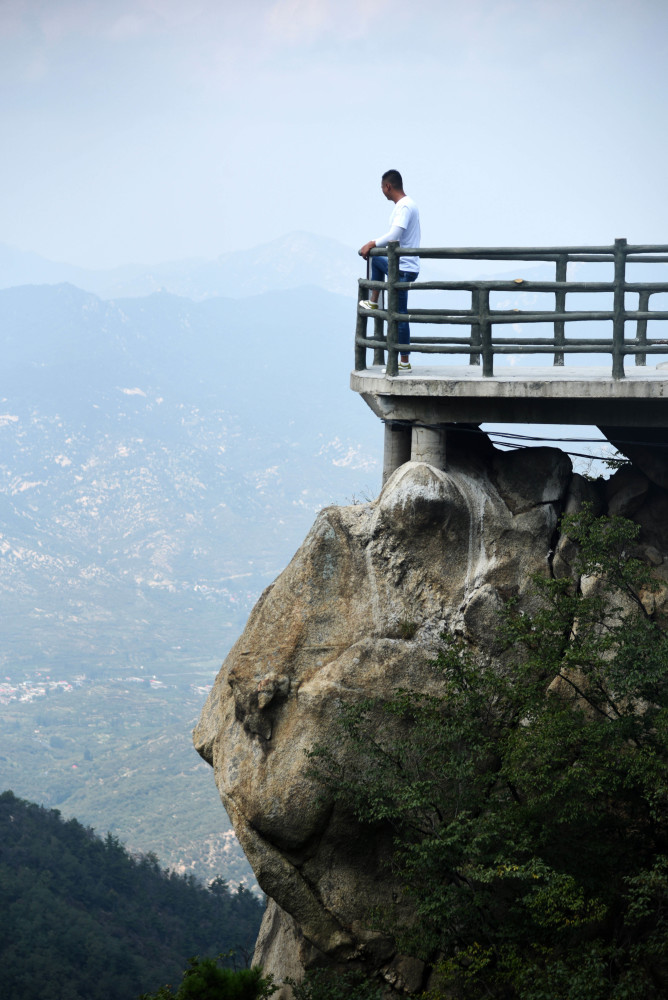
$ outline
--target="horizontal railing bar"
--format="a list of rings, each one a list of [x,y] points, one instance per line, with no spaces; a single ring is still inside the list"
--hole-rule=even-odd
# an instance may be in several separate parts
[[[523,255],[528,254],[533,258],[538,257],[542,258],[554,255],[582,254],[605,255],[614,256],[615,246],[557,247],[481,247],[457,248],[437,247],[423,248],[400,246],[400,256],[418,256],[434,259],[470,258],[475,259],[494,259],[500,256],[509,259],[524,259]],[[370,256],[386,256],[387,250],[383,247],[370,249]],[[667,252],[668,248],[661,247],[658,252]]]
[[[627,244],[624,248],[625,254],[652,253],[668,253],[668,245],[638,244]]]
[[[480,353],[479,346],[468,343],[433,343],[420,343],[419,353],[474,354]],[[536,354],[555,354],[555,345],[532,345],[531,349],[526,349],[523,345],[509,344],[495,344],[492,353],[511,354],[526,357]],[[605,345],[592,345],[568,344],[563,347],[564,353],[571,354],[579,354],[612,355],[612,344]],[[626,356],[632,356],[642,354],[663,355],[668,353],[668,344],[655,345],[653,350],[648,350],[642,345],[629,345],[621,352]],[[366,348],[375,348],[386,349],[386,342],[369,340],[360,337],[355,343]],[[412,349],[415,350],[415,342],[411,338]],[[559,343],[559,352],[563,346]]]
[[[610,354],[612,350],[612,341],[588,345],[574,344],[567,342],[558,345],[558,350],[566,353],[599,354]],[[528,354],[541,353],[550,354],[555,352],[555,345],[525,345],[531,349],[522,350],[523,345],[501,344],[497,347],[495,342],[492,353],[519,354]],[[668,345],[663,345],[651,351],[645,346],[628,345],[622,348],[622,353],[630,355],[641,353],[652,353],[659,354],[668,353]]]
[[[588,322],[592,321],[607,322],[613,319],[613,311],[601,312],[579,312],[551,313],[547,312],[527,313],[520,311],[499,311],[489,310],[489,322],[494,325],[513,323],[552,323],[556,321],[571,322]],[[477,314],[463,311],[453,315],[447,316],[442,313],[434,314],[427,312],[416,311],[411,313],[397,314],[398,321],[422,323],[469,324],[477,319]],[[626,312],[625,319],[630,322],[643,318],[661,321],[668,320],[668,312],[646,313]]]
[[[643,291],[648,291],[654,293],[660,293],[668,291],[667,284],[666,282],[625,282],[622,289],[626,292],[635,293],[639,293]]]
[[[567,263],[590,262],[600,262],[604,263],[612,261],[613,257],[610,255],[576,254],[570,253],[567,256]],[[668,262],[668,256],[636,256],[634,252],[627,251],[627,263],[637,263],[641,262],[654,263]],[[659,252],[665,253],[665,248]],[[637,251],[640,253],[646,253],[646,251]],[[545,259],[554,259],[550,257]]]
[[[495,338],[492,345],[515,345],[521,353],[531,353],[534,346],[541,346],[552,350],[557,346],[561,351],[562,343],[566,349],[570,347],[585,348],[593,347],[607,351],[611,351],[613,343],[612,339],[601,340],[584,338],[573,338],[556,343],[554,339],[546,338],[519,339],[515,338]],[[658,340],[640,343],[628,340],[624,342],[624,348],[628,347],[632,353],[645,352],[645,343],[656,346],[668,346],[668,340]],[[455,338],[411,338],[411,343],[458,343],[461,339]],[[471,341],[467,339],[466,343],[471,345]]]
[[[567,311],[562,313],[546,311],[525,312],[519,309],[510,310],[490,310],[488,314],[491,322],[498,322],[501,317],[508,317],[513,320],[532,322],[577,321],[586,321],[590,319],[605,321],[612,318],[612,311]],[[462,317],[474,321],[478,320],[478,313],[472,310],[438,310],[418,309],[408,314],[400,314],[400,319],[410,316],[417,322],[429,322],[436,319],[440,316],[447,317]],[[651,320],[664,321],[668,319],[668,311],[650,311],[626,310],[624,314],[625,320],[630,322],[638,320]]]
[[[627,354],[664,353],[668,346],[668,342],[664,340],[658,341],[648,341],[641,344],[634,344],[631,342],[625,342],[622,348],[623,353]]]
[[[529,348],[535,345],[558,346],[554,338],[495,337],[492,344],[514,344]],[[560,350],[562,343],[566,345],[591,346],[607,345],[610,349],[613,342],[612,338],[570,338],[557,343]],[[437,337],[425,338],[411,337],[411,343],[436,343],[463,342],[471,344],[471,339],[464,340],[460,338],[441,338]],[[657,340],[650,342],[656,344],[668,344],[668,340]],[[624,342],[631,345],[638,343],[635,339]]]
[[[447,344],[463,344],[468,345],[469,348],[474,346],[470,338],[456,337],[421,337],[411,336],[411,343],[416,344],[426,344],[430,343]]]
[[[428,248],[400,247],[400,256],[418,256],[431,259],[451,259],[456,258],[469,259],[494,259],[501,257],[508,259],[530,259],[523,255],[530,255],[531,259],[549,259],[554,256],[591,255],[595,260],[603,256],[613,259],[617,248],[612,246],[555,247],[479,247],[457,248],[435,247]],[[668,254],[668,245],[626,245],[622,250],[626,257],[646,253]],[[370,256],[387,256],[386,247],[375,247],[370,250]]]
[[[600,320],[612,319],[612,310],[603,310],[593,311],[575,310],[560,312],[545,310],[524,311],[520,309],[510,309],[496,310],[490,309],[488,315],[492,322],[504,317],[530,320],[532,316],[539,321],[551,322],[568,318],[572,320],[581,320],[593,317]],[[401,320],[408,316],[417,321],[428,321],[440,316],[447,317],[464,317],[475,320],[479,317],[477,311],[464,309],[454,310],[435,310],[419,308],[405,314],[399,314]],[[663,318],[663,313],[652,313],[653,318]]]
[[[614,293],[614,282],[561,282],[533,281],[529,279],[493,280],[445,280],[402,282],[401,287],[407,290],[424,291],[442,290],[447,291],[471,291],[485,289],[492,291],[536,291],[548,293],[560,291],[571,293]],[[626,282],[623,287],[624,292],[635,293],[646,291],[654,293],[668,292],[668,282]],[[364,287],[382,290],[387,288],[387,282],[360,279],[360,284]]]
[[[613,311],[581,312],[538,312],[530,313],[519,310],[498,311],[490,310],[488,315],[490,323],[494,325],[513,323],[552,323],[556,321],[569,322],[608,322],[613,320]],[[470,310],[425,310],[396,314],[398,322],[409,322],[439,325],[438,324],[470,325],[478,319],[478,314]],[[644,312],[636,311],[625,311],[625,320],[631,322],[641,319],[661,321],[668,321],[668,311]],[[378,309],[369,314],[376,318],[387,320],[388,311]]]
[[[516,347],[520,353],[532,353],[532,349],[537,346],[545,347],[549,352],[558,346],[560,351],[563,345],[566,350],[570,348],[584,349],[595,348],[596,351],[611,352],[613,343],[612,339],[572,339],[561,341],[557,345],[554,339],[545,338],[520,339],[516,338],[496,338],[491,348],[495,349],[497,345],[512,346]],[[636,341],[625,341],[623,347],[630,353],[652,353],[652,348],[661,348],[668,347],[668,339],[645,341],[641,344]],[[465,344],[467,349],[476,347],[469,338],[440,338],[436,337],[424,338],[411,337],[411,344]],[[360,337],[357,342],[376,346],[388,343],[384,340]]]
[[[547,293],[559,291],[587,293],[585,292],[614,292],[614,282],[560,282],[534,281],[523,279],[487,280],[450,280],[400,283],[408,290],[417,290],[472,291],[482,289],[487,289],[491,291],[542,291]],[[668,282],[664,288],[668,292]]]
[[[566,313],[562,314],[550,313],[549,314],[496,313],[490,310],[489,315],[489,321],[491,325],[501,325],[519,323],[551,323],[555,321],[574,322],[584,322],[593,321],[608,322],[612,321],[613,315],[611,311],[598,313]],[[432,324],[470,325],[477,318],[469,314],[448,317],[440,315],[425,315],[415,312],[405,314],[397,314],[397,322],[410,322]]]
[[[625,309],[625,318],[630,320],[645,319],[649,320],[654,319],[664,320],[668,318],[668,311],[641,311],[637,310],[627,311]]]
[[[470,260],[484,260],[495,261],[499,260],[554,263],[558,258],[566,256],[569,262],[581,262],[586,261],[606,263],[614,261],[614,256],[609,250],[605,253],[584,255],[565,252],[550,251],[543,253],[528,250],[514,253],[501,250],[488,252],[474,251],[467,253],[442,254],[437,250],[419,251],[420,257],[426,259],[438,259],[449,260],[453,259]],[[404,250],[402,246],[400,255],[404,256]],[[415,251],[410,256],[418,256]]]
[[[492,354],[552,354],[555,350],[555,344],[522,344],[493,342]],[[463,344],[421,343],[420,353],[466,354],[471,353],[480,353],[480,346],[467,342]],[[611,354],[613,341],[590,344],[575,344],[566,342],[557,346],[566,353],[595,354]],[[668,343],[648,345],[625,345],[622,350],[625,355],[644,354],[668,354]],[[358,345],[369,347],[387,347],[386,342],[358,337],[355,341]],[[417,343],[411,338],[411,345]],[[410,351],[410,344],[405,347]]]

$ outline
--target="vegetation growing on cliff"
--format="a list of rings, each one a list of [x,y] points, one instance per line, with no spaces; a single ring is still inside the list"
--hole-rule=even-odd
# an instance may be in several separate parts
[[[110,834],[104,840],[75,820],[64,821],[57,810],[48,810],[17,798],[9,790],[0,796],[0,992],[4,1000],[134,1000],[142,992],[180,979],[190,955],[216,955],[222,948],[250,952],[259,927],[263,905],[247,891],[231,892],[222,880],[216,880],[208,890],[191,876],[180,876],[161,869],[155,856],[130,857],[121,843]]]
[[[268,1000],[278,989],[271,975],[264,977],[259,966],[251,969],[232,970],[220,965],[220,961],[226,958],[222,955],[217,958],[191,959],[176,992],[169,986],[161,987],[156,994],[144,994],[139,1000]]]
[[[587,513],[563,520],[562,529],[579,545],[579,587],[569,580],[537,580],[536,611],[523,614],[511,601],[499,631],[505,652],[496,663],[481,662],[462,641],[447,635],[434,666],[442,680],[442,694],[430,697],[400,690],[389,702],[366,701],[344,710],[342,720],[354,766],[343,766],[322,746],[311,756],[315,771],[364,824],[389,824],[396,834],[392,868],[414,905],[415,922],[401,925],[386,911],[375,918],[395,933],[400,949],[423,959],[437,971],[430,997],[541,1000],[656,1000],[668,994],[668,633],[655,616],[648,568],[632,556],[637,527],[618,518],[596,519]]]

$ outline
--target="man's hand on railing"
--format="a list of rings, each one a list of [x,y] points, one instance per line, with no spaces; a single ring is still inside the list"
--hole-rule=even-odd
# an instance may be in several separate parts
[[[372,240],[368,242],[358,251],[359,255],[363,257],[363,259],[367,260],[369,255],[369,251],[376,246],[376,241]]]

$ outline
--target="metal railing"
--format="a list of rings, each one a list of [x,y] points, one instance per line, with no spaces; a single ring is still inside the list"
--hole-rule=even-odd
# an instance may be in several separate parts
[[[469,365],[482,365],[482,376],[493,377],[495,354],[554,354],[553,365],[562,366],[567,353],[612,355],[612,378],[624,378],[624,357],[635,354],[635,365],[645,365],[647,353],[668,354],[668,340],[647,339],[647,323],[651,320],[668,320],[668,311],[650,310],[650,296],[668,292],[668,282],[627,282],[627,263],[668,263],[668,245],[628,245],[626,239],[616,239],[612,247],[484,248],[400,248],[397,242],[371,250],[371,256],[388,256],[388,281],[359,280],[359,302],[367,298],[369,290],[387,291],[387,307],[370,311],[358,306],[355,339],[355,370],[366,369],[366,349],[374,349],[374,365],[382,364],[387,350],[387,375],[397,375],[399,352],[451,355],[469,354]],[[399,256],[415,256],[422,259],[551,262],[556,266],[555,281],[535,281],[523,279],[399,282]],[[398,313],[398,289],[406,290],[470,292],[470,308],[412,309],[405,313]],[[554,310],[491,309],[490,294],[498,292],[554,293]],[[410,346],[398,343],[398,323],[469,326],[469,336],[411,336]],[[580,282],[567,280],[568,264],[582,262],[613,263],[613,281]],[[569,293],[613,293],[612,310],[586,309],[566,310],[566,298]],[[566,338],[565,323],[606,321],[612,324],[611,337]],[[518,332],[510,336],[494,336],[494,327],[538,323],[553,324],[553,337],[530,337]],[[637,309],[626,308],[626,293],[638,294]],[[635,322],[634,336],[626,337],[626,323]],[[367,336],[367,323],[373,320],[373,336]]]

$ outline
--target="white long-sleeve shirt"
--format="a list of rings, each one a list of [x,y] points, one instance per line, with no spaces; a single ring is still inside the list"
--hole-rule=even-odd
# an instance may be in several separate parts
[[[390,216],[390,228],[388,232],[375,240],[376,246],[385,247],[389,242],[398,240],[401,246],[419,247],[421,238],[419,211],[414,201],[409,196],[405,196],[396,202]],[[405,256],[400,258],[400,270],[407,271],[419,272],[419,257]]]

